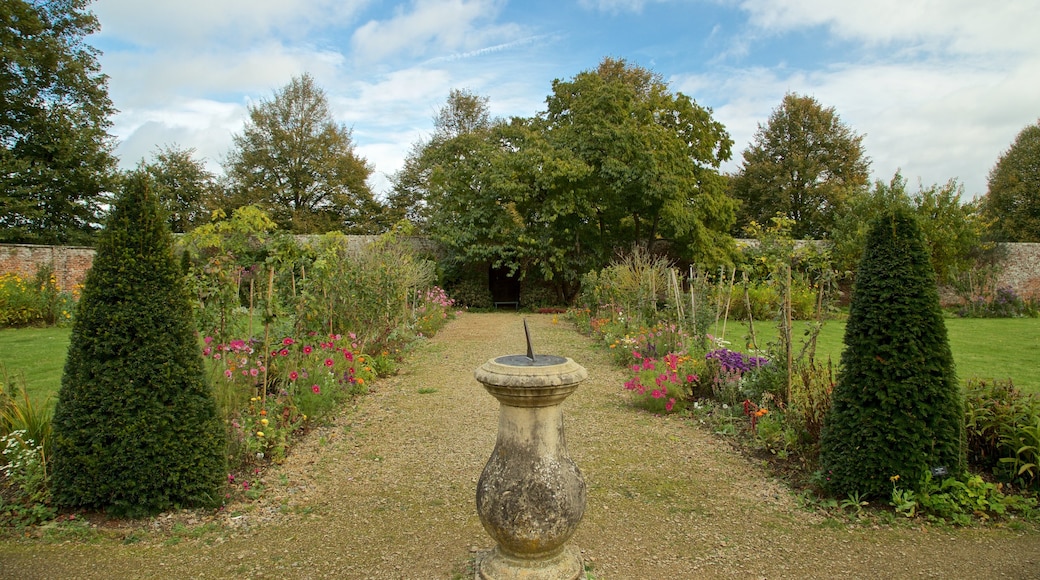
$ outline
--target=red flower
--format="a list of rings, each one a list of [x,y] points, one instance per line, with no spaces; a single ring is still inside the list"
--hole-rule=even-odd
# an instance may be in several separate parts
[[[284,357],[289,355],[289,353],[288,349],[283,349],[280,351],[280,355]]]
[[[313,347],[309,345],[305,345],[303,349],[304,354],[309,354],[313,351]]]
[[[298,378],[298,374],[296,371],[292,371],[289,373],[289,377],[291,381],[296,381]]]
[[[331,367],[334,365],[334,361],[330,358],[326,358],[328,359],[325,359],[324,364],[326,367]]]
[[[316,394],[320,393],[320,387],[316,384],[312,386],[312,391]]]
[[[282,340],[283,345],[288,346],[294,344],[294,340],[289,337],[287,337]]]

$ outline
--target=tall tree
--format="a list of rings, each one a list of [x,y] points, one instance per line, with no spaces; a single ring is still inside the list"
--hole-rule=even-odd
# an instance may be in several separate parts
[[[371,166],[355,152],[350,130],[334,120],[325,91],[317,86],[310,75],[304,74],[276,92],[274,98],[249,106],[249,118],[242,132],[233,137],[233,148],[226,161],[225,168],[229,181],[230,209],[255,203],[266,209],[281,228],[298,233],[321,233],[337,230],[358,234],[376,233],[382,220],[373,219],[382,214],[382,207],[375,199],[366,182],[372,171]]]
[[[838,377],[822,433],[820,463],[829,490],[841,498],[851,493],[884,498],[892,492],[890,477],[897,476],[906,486],[917,490],[932,469],[943,468],[949,475],[959,476],[965,468],[963,403],[941,310],[935,278],[916,217],[907,208],[894,208],[873,222],[866,243],[852,298]]]
[[[744,229],[751,221],[766,223],[774,216],[780,214],[796,221],[792,234],[797,238],[826,238],[849,197],[868,182],[869,160],[865,157],[862,145],[863,138],[842,122],[833,108],[824,108],[815,98],[788,93],[765,125],[760,124],[751,144],[743,153],[743,164],[732,183],[732,195],[742,203],[737,226]]]
[[[184,276],[172,250],[173,239],[165,224],[146,175],[138,173],[128,177],[99,238],[94,264],[87,276],[71,336],[67,360],[53,420],[54,442],[52,485],[58,505],[108,510],[117,514],[142,515],[183,505],[218,505],[226,475],[224,431],[203,366],[193,320],[191,300],[184,285]]]
[[[473,163],[474,153],[471,149],[486,138],[492,125],[487,98],[464,89],[452,89],[445,104],[434,118],[434,133],[429,139],[414,144],[406,159],[403,167],[391,179],[393,187],[388,197],[388,213],[393,216],[392,221],[407,219],[425,229],[429,224],[431,205],[437,206],[437,200],[448,202],[461,196],[468,196],[473,183],[464,169],[467,159]]]
[[[1040,121],[1021,130],[1010,147],[998,160],[988,177],[988,191],[982,202],[982,214],[992,222],[992,232],[998,241],[1019,242],[1040,242]]]
[[[183,233],[209,221],[206,203],[215,195],[216,178],[205,166],[204,162],[194,158],[195,149],[181,149],[174,146],[168,146],[155,151],[153,162],[140,164],[136,171],[144,171],[152,179],[152,186],[160,205],[167,217],[167,222],[173,232]]]
[[[594,70],[582,72],[569,81],[555,80],[544,116],[548,142],[589,168],[567,188],[582,212],[582,231],[571,234],[574,251],[591,253],[602,266],[609,261],[614,250],[639,244],[651,250],[659,239],[668,239],[682,256],[707,262],[726,258],[733,244],[727,233],[734,219],[734,205],[726,196],[718,167],[730,157],[732,142],[723,125],[712,118],[711,113],[684,94],[671,92],[658,73],[608,57]]]
[[[6,0],[0,4],[0,180],[0,241],[57,244],[90,243],[101,219],[102,206],[112,186],[115,169],[112,138],[107,132],[114,109],[107,93],[107,77],[101,73],[97,58],[99,52],[85,43],[85,37],[99,29],[98,19],[86,8],[91,0]]]

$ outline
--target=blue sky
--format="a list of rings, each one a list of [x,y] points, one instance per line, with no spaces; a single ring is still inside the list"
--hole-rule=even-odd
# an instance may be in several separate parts
[[[118,114],[113,120],[122,167],[130,167],[165,144],[194,149],[218,173],[234,134],[242,129],[248,103],[267,98],[297,75],[308,71],[327,92],[337,119],[352,129],[356,150],[375,167],[370,184],[380,194],[413,144],[431,134],[433,118],[453,87],[488,96],[493,116],[531,116],[543,110],[553,79],[568,79],[608,57],[622,58],[661,74],[673,89],[710,108],[735,140],[733,160],[723,169],[736,172],[744,149],[788,91],[813,96],[862,136],[874,178],[888,181],[899,168],[913,187],[958,179],[967,199],[985,194],[987,173],[1021,130],[1040,119],[1040,9],[1035,0],[875,0],[871,2],[840,0],[415,0],[403,2],[353,0],[96,0],[92,7],[103,29],[88,40],[104,52],[101,61]]]

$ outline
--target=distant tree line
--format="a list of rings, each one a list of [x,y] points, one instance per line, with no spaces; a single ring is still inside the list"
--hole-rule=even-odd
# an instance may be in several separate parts
[[[793,237],[832,240],[838,268],[854,269],[869,218],[895,204],[919,215],[940,280],[965,268],[990,241],[1040,241],[1040,123],[1025,128],[992,168],[985,197],[966,201],[957,181],[908,189],[902,175],[871,184],[863,138],[814,97],[789,93],[758,129],[736,172],[725,175],[719,167],[732,157],[733,140],[711,111],[683,93],[671,91],[660,74],[619,59],[606,58],[596,68],[553,82],[543,110],[530,117],[492,118],[488,98],[462,89],[451,90],[429,137],[415,143],[383,200],[367,184],[374,167],[356,152],[350,129],[336,120],[326,93],[305,73],[248,109],[249,117],[223,161],[222,175],[212,174],[193,149],[167,144],[130,171],[117,171],[109,117],[114,113],[96,51],[84,40],[99,27],[87,0],[13,0],[0,5],[0,143],[0,242],[91,244],[120,181],[144,176],[157,194],[171,230],[182,233],[251,205],[266,211],[285,232],[371,234],[385,232],[404,219],[451,251],[450,268],[494,267],[519,277],[535,277],[554,284],[562,297],[573,297],[581,275],[638,246],[680,261],[712,266],[735,258],[733,238],[777,218],[791,220]]]

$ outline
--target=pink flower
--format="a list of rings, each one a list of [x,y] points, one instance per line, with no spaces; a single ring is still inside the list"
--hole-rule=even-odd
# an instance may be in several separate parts
[[[652,397],[656,399],[663,398],[666,394],[660,390],[653,390],[651,394]]]
[[[258,376],[258,369],[256,368],[252,368],[249,372],[251,376],[255,377]]]
[[[349,350],[344,349],[343,354],[344,352],[344,357],[347,361],[352,362],[354,358],[352,352]]]
[[[304,354],[309,354],[313,351],[313,347],[309,345],[303,346],[303,350]]]
[[[281,349],[280,353],[279,354],[284,357],[288,356],[289,354],[289,353],[288,349]]]
[[[667,402],[665,406],[665,410],[669,412],[673,409],[675,404],[675,400],[674,398],[670,398],[668,402]]]
[[[212,350],[211,348],[207,346],[203,350],[203,354],[204,356],[208,356],[211,354]]]
[[[209,336],[205,336],[207,337],[204,337],[204,343],[207,345],[211,344],[212,340],[213,342],[213,337]]]
[[[232,373],[231,369],[226,369],[224,372],[225,377],[227,378],[231,378],[232,374]]]
[[[334,361],[330,358],[326,358],[328,359],[325,359],[324,364],[326,367],[331,367],[334,365]]]
[[[686,376],[686,382],[691,383],[695,382],[699,379],[696,375],[690,374]]]
[[[316,384],[312,386],[312,391],[316,394],[320,393],[320,387]]]
[[[282,340],[283,345],[288,346],[294,344],[294,340],[289,337],[287,337]]]
[[[291,371],[289,374],[289,379],[292,381],[296,381],[298,378],[298,373],[295,371]]]
[[[642,355],[637,351],[633,351],[632,354],[633,358],[634,358],[637,360],[642,359]]]

